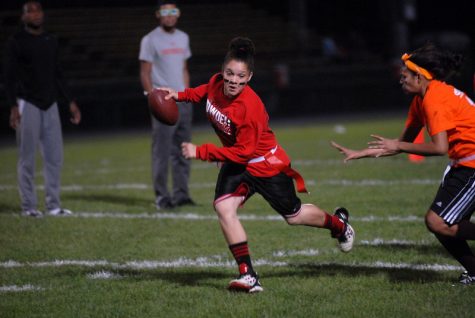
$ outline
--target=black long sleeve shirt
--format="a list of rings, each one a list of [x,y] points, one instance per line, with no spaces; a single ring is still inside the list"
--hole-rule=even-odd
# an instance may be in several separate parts
[[[61,69],[59,65],[58,52],[58,42],[56,37],[49,33],[45,32],[38,35],[32,34],[23,29],[13,35],[7,42],[4,63],[5,87],[8,105],[11,107],[17,105],[17,98],[23,99],[43,110],[48,109],[54,102],[61,101],[69,102],[71,99],[67,91]]]

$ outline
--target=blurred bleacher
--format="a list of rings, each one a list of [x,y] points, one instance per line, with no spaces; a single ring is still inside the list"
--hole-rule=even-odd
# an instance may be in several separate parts
[[[248,36],[255,42],[257,51],[255,75],[251,84],[267,105],[271,115],[290,117],[319,112],[324,113],[369,108],[388,97],[395,106],[401,99],[397,85],[391,76],[391,70],[383,63],[374,60],[370,63],[340,63],[321,57],[320,38],[309,30],[305,53],[301,51],[295,32],[289,22],[282,18],[244,2],[227,3],[221,2],[210,5],[194,4],[190,3],[181,4],[182,15],[178,27],[189,34],[193,56],[189,62],[192,86],[205,82],[211,75],[219,70],[230,39],[237,35]],[[157,26],[153,6],[124,7],[58,8],[45,9],[46,17],[46,29],[59,37],[61,46],[61,61],[67,80],[83,111],[83,124],[77,129],[114,128],[138,126],[149,127],[149,118],[139,79],[139,67],[138,56],[141,37]],[[0,22],[2,29],[0,36],[0,49],[3,53],[6,40],[19,26],[19,10],[0,12]],[[8,126],[8,108],[5,104],[3,86],[0,86],[0,131],[5,131]],[[195,112],[195,121],[204,120],[204,112],[198,108]],[[371,89],[372,101],[367,100],[367,89]]]

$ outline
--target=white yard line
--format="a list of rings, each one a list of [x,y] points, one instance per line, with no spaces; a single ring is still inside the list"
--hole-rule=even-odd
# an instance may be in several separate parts
[[[0,286],[0,293],[5,292],[15,292],[34,291],[41,291],[45,289],[40,287],[39,287],[28,284],[26,285],[19,286],[15,285],[5,286]]]
[[[399,240],[397,239],[385,240],[381,238],[376,238],[370,241],[368,240],[364,240],[360,241],[358,245],[369,246],[427,246],[431,244],[431,242],[427,241],[417,241]]]
[[[20,262],[12,260],[4,262],[0,262],[0,268],[6,269],[29,268],[56,268],[69,266],[91,268],[102,268],[98,271],[86,275],[87,279],[98,280],[102,280],[121,279],[127,277],[113,271],[122,270],[154,270],[170,268],[235,268],[235,261],[220,255],[194,258],[181,257],[170,260],[133,260],[122,263],[107,261],[109,260],[59,260],[36,262]],[[381,261],[373,262],[308,262],[302,264],[320,267],[339,267],[360,268],[385,269],[389,270],[393,269],[421,271],[462,271],[464,267],[448,264],[424,264],[396,263]],[[283,258],[296,256],[313,257],[324,254],[335,253],[339,253],[338,249],[333,248],[322,251],[316,249],[296,250],[281,250],[273,252],[272,256],[276,258]],[[417,242],[402,240],[384,240],[377,238],[372,241],[361,241],[359,245],[390,245],[394,244],[411,245],[426,245],[426,242]],[[44,288],[29,284],[21,286],[14,285],[6,286],[0,286],[0,293],[34,291],[43,291]],[[257,259],[253,262],[255,266],[284,267],[293,265],[293,262],[283,261],[279,261],[268,259]]]
[[[317,256],[321,254],[322,254],[322,252],[318,250],[314,249],[309,249],[305,250],[294,250],[284,251],[286,250],[276,251],[271,254],[275,257],[279,257],[298,256]],[[337,249],[331,249],[332,253],[337,252]]]
[[[165,261],[145,260],[140,261],[134,260],[123,263],[110,262],[105,260],[57,260],[45,262],[26,262],[24,263],[11,260],[6,262],[0,262],[0,268],[10,268],[31,267],[36,268],[72,266],[87,267],[109,267],[115,269],[155,269],[166,268],[189,267],[202,267],[206,268],[217,267],[235,267],[235,261],[216,256],[217,257],[200,257],[193,259],[182,257],[172,260]],[[268,265],[273,267],[289,265],[286,262],[277,262],[260,259],[257,259],[252,263],[258,265]]]
[[[135,260],[122,263],[111,262],[104,260],[59,260],[40,262],[17,262],[11,260],[7,262],[0,262],[0,268],[18,268],[25,267],[36,268],[73,266],[93,268],[96,267],[109,267],[113,269],[144,270],[148,270],[168,268],[215,268],[219,267],[232,268],[236,266],[234,260],[226,260],[221,257],[218,256],[214,257],[200,257],[193,259],[182,257],[172,260],[157,261],[151,260]],[[362,267],[380,269],[407,269],[421,271],[462,271],[463,267],[455,265],[445,264],[425,264],[395,263],[380,261],[374,262],[340,262],[312,262],[308,264],[316,266],[340,266],[356,268]],[[291,265],[291,263],[282,261],[276,261],[265,259],[256,259],[253,263],[257,266],[281,267]],[[314,256],[314,252],[308,253],[303,251],[296,253],[295,251],[287,253],[290,255],[301,255]]]
[[[96,272],[87,274],[88,279],[99,280],[119,279],[126,277],[109,271],[104,271],[104,270]]]
[[[323,185],[364,187],[383,186],[414,185],[435,185],[439,183],[440,179],[418,179],[396,180],[368,179],[357,180],[339,179],[324,179],[318,180],[310,179],[306,179],[307,184],[313,186]],[[118,183],[116,184],[89,185],[81,184],[71,184],[62,186],[61,190],[67,192],[71,192],[91,190],[151,190],[152,186],[150,184],[140,183]],[[215,188],[215,182],[194,182],[189,184],[190,188]],[[0,190],[17,190],[17,185],[13,184],[0,184]],[[44,190],[44,186],[40,184],[36,186],[38,190]]]
[[[194,221],[207,220],[217,220],[217,216],[213,214],[203,215],[191,212],[163,213],[140,213],[134,214],[130,213],[110,212],[76,212],[71,215],[66,217],[81,218],[102,218],[125,219],[181,219]],[[423,221],[423,217],[411,215],[407,216],[378,216],[371,215],[367,216],[359,216],[351,217],[350,221],[363,222],[380,222],[384,221],[407,222],[419,222]],[[282,217],[276,213],[275,214],[269,215],[239,214],[239,219],[245,221],[283,221]]]
[[[212,212],[210,206],[210,210],[209,214],[200,214],[186,211],[173,213],[173,212],[134,213],[114,212],[88,212],[74,211],[72,215],[64,216],[45,216],[48,218],[63,218],[108,219],[164,219],[181,220],[198,221],[217,220],[217,216]],[[401,215],[395,216],[383,216],[368,215],[364,216],[352,216],[350,220],[352,222],[423,222],[423,216],[408,215],[406,216]],[[276,213],[267,215],[243,214],[238,214],[239,219],[245,221],[273,221],[284,222],[283,217]],[[9,215],[13,217],[18,217],[19,213],[13,213]]]

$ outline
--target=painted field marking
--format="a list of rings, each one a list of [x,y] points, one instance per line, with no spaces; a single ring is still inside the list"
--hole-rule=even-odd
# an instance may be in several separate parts
[[[102,218],[125,219],[178,219],[195,221],[208,220],[217,220],[217,216],[213,214],[205,215],[190,212],[170,213],[132,213],[110,212],[76,212],[71,215],[65,217],[72,218]],[[370,215],[368,216],[352,217],[350,221],[363,222],[380,222],[384,221],[409,222],[419,222],[423,221],[423,217],[411,215],[407,216],[378,216]],[[279,214],[268,215],[238,214],[239,219],[245,221],[283,221],[283,218]]]
[[[385,186],[414,185],[435,185],[440,183],[440,179],[418,179],[396,180],[370,179],[355,180],[341,179],[321,179],[317,181],[313,179],[306,179],[307,184],[311,186],[320,185],[325,185],[351,187],[362,187]],[[71,192],[93,190],[149,190],[153,187],[149,184],[141,183],[118,183],[116,184],[90,185],[80,184],[76,184],[62,185],[61,189],[62,191]],[[189,184],[190,188],[215,188],[215,182],[193,182]],[[17,190],[17,185],[13,184],[0,184],[0,190]],[[39,190],[44,190],[44,185],[39,184],[35,187]]]
[[[427,241],[417,241],[399,240],[397,239],[385,240],[381,238],[376,238],[370,241],[368,240],[363,240],[358,243],[358,245],[369,246],[421,246],[427,246],[431,245],[431,242]]]
[[[0,268],[12,268],[29,267],[36,268],[74,266],[91,268],[98,267],[109,267],[113,269],[144,270],[148,270],[170,268],[214,268],[219,267],[232,268],[236,267],[234,260],[226,260],[219,256],[212,257],[200,257],[193,259],[185,257],[181,257],[173,260],[158,261],[154,260],[135,260],[122,263],[111,262],[104,260],[59,260],[39,262],[17,262],[12,260],[5,262],[0,262]],[[314,262],[308,263],[317,266],[340,266],[356,268],[362,267],[380,269],[407,269],[421,271],[463,271],[463,266],[444,264],[425,264],[395,263],[380,261],[374,262],[352,262],[348,263],[344,262]],[[281,267],[291,265],[291,263],[282,261],[276,261],[265,259],[256,259],[253,263],[257,266]],[[302,251],[296,254],[294,250],[293,255],[306,255],[308,253]],[[309,254],[315,254],[314,250]]]
[[[132,213],[118,212],[82,212],[74,211],[73,214],[66,216],[45,216],[48,218],[74,218],[97,219],[166,219],[179,220],[198,221],[217,220],[217,216],[212,212],[206,215],[192,212],[179,212],[175,213],[171,212]],[[369,215],[365,216],[352,216],[350,221],[355,222],[419,222],[423,222],[423,217],[411,215],[403,216],[382,216]],[[271,215],[238,214],[239,219],[243,221],[284,221],[282,217],[276,213]],[[12,217],[18,217],[19,213],[12,213],[10,214],[6,214]]]
[[[40,291],[44,290],[44,288],[28,284],[26,285],[19,286],[15,285],[5,286],[0,286],[0,293],[3,292],[16,292],[35,291]]]
[[[95,280],[100,280],[119,279],[126,277],[122,275],[121,275],[108,271],[101,270],[103,271],[101,271],[96,272],[87,274],[87,278]]]

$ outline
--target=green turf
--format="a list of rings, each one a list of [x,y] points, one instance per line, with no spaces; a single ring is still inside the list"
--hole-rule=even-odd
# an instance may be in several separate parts
[[[193,161],[190,187],[197,206],[174,209],[169,217],[154,210],[150,168],[150,134],[146,132],[65,138],[65,161],[62,177],[62,206],[75,211],[76,217],[31,219],[19,216],[19,200],[16,185],[16,149],[12,146],[3,146],[0,152],[0,317],[472,317],[475,307],[472,303],[475,288],[456,285],[458,265],[424,227],[423,216],[434,195],[447,158],[429,158],[421,164],[410,163],[405,155],[390,158],[368,159],[343,164],[341,155],[329,146],[331,139],[351,147],[364,147],[372,132],[393,138],[399,135],[404,118],[361,121],[345,120],[273,126],[281,144],[293,159],[293,164],[307,180],[310,195],[301,195],[302,201],[315,203],[327,210],[342,205],[350,209],[357,236],[354,250],[347,254],[341,253],[327,231],[304,227],[290,227],[258,196],[253,197],[240,212],[248,234],[252,255],[266,291],[257,295],[236,294],[226,291],[227,282],[236,275],[236,270],[217,223],[211,204],[218,170],[214,164]],[[210,128],[194,132],[194,142],[216,142],[216,138]],[[31,290],[12,291],[12,286],[31,286]],[[37,184],[42,185],[42,173],[38,168]],[[436,271],[431,265],[453,266]],[[337,125],[343,125],[346,131],[340,134]],[[44,192],[40,187],[41,209]]]

